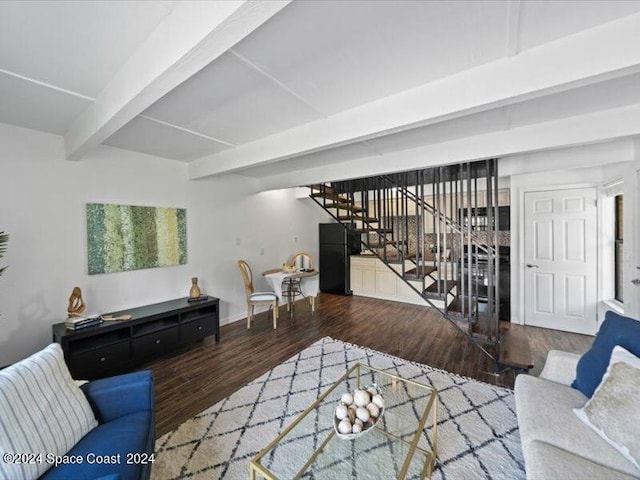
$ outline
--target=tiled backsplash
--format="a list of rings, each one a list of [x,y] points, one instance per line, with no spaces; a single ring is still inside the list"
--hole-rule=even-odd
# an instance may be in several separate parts
[[[408,228],[409,254],[415,253],[416,248],[416,222],[415,217],[408,218]],[[459,234],[453,233],[448,233],[446,241],[447,245],[440,248],[453,250],[453,252],[457,252],[460,246],[460,238]],[[431,247],[435,248],[437,236],[435,233],[426,233],[424,238],[426,257],[428,259],[433,256],[430,252]],[[498,246],[510,246],[510,231],[498,231]],[[395,238],[399,238],[397,226],[402,224],[403,218],[397,216],[398,220],[394,227],[394,234]],[[481,241],[485,241],[487,232],[479,231],[476,234]],[[441,234],[441,241],[444,242],[444,235]],[[375,243],[375,238],[371,240]]]
[[[510,231],[498,231],[498,246],[510,246]],[[437,236],[436,234],[425,234],[425,244],[435,244]],[[460,240],[459,235],[454,233],[455,234],[447,234],[447,242],[450,246],[452,241],[456,241],[459,243]],[[475,232],[478,239],[484,243],[488,243],[486,237],[488,232]]]

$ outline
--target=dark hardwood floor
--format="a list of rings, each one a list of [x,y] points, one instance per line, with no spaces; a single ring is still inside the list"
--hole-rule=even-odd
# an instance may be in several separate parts
[[[513,374],[505,374],[498,378],[483,372],[491,368],[484,356],[451,325],[436,312],[422,307],[401,303],[358,297],[349,297],[321,294],[316,303],[316,313],[311,317],[308,301],[297,301],[294,322],[290,322],[285,308],[281,308],[278,329],[274,330],[266,313],[258,314],[253,329],[247,330],[245,320],[221,327],[221,344],[216,344],[212,336],[199,344],[170,357],[159,359],[144,366],[154,371],[156,382],[157,435],[161,436],[191,417],[229,395],[262,374],[323,337],[327,336],[484,381],[512,387],[514,378]],[[582,354],[591,345],[592,337],[531,327],[514,326],[526,331],[536,363],[532,373],[539,374],[548,350],[557,348]]]

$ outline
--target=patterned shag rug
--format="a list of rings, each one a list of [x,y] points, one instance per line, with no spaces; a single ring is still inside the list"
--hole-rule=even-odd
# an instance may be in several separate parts
[[[439,392],[440,404],[438,410],[438,461],[432,478],[445,480],[492,479],[524,479],[525,475],[512,391],[473,380],[375,351],[325,337],[226,398],[156,441],[156,461],[152,473],[152,480],[191,479],[248,479],[250,460],[345,372],[356,361],[435,387]],[[305,443],[300,441],[299,454],[304,456]]]

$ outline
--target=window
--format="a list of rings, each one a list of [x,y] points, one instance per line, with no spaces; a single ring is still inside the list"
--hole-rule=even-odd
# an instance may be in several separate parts
[[[619,194],[614,197],[615,202],[614,213],[614,293],[614,297],[618,302],[623,302],[623,267],[624,263],[623,258],[623,195]]]

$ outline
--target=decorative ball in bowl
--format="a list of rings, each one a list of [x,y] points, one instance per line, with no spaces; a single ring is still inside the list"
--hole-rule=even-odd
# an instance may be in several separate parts
[[[297,269],[296,265],[292,265],[284,264],[282,266],[282,271],[285,272],[293,272],[297,270]]]
[[[344,393],[334,411],[334,428],[338,437],[344,439],[354,439],[359,437],[371,430],[378,421],[382,418],[384,411],[384,401],[381,395],[381,390],[377,384],[372,384],[350,392]]]

